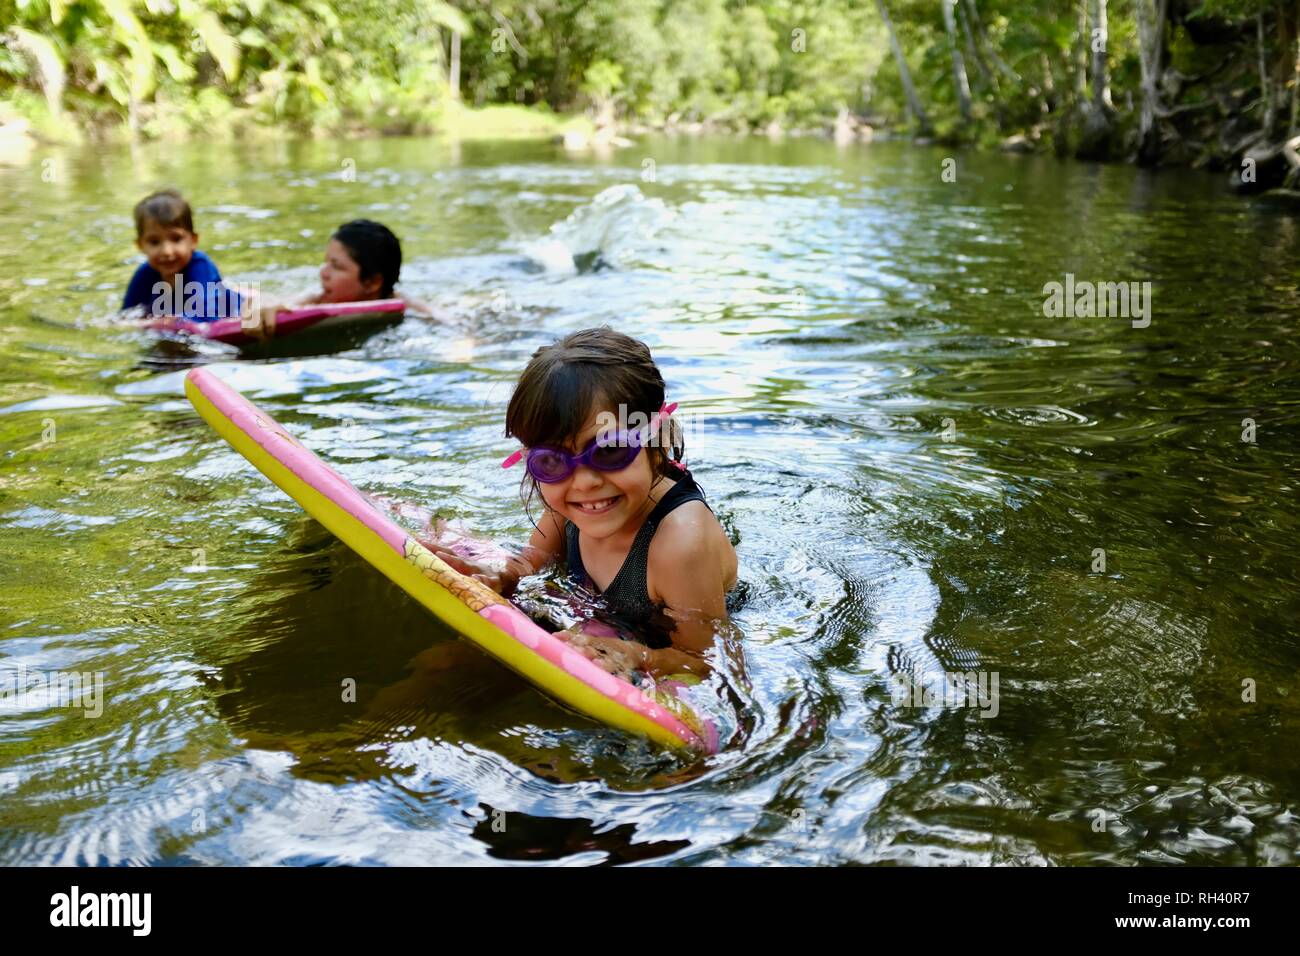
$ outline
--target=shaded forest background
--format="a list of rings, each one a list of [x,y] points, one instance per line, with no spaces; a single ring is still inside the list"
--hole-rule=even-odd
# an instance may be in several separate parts
[[[834,0],[735,2],[721,0],[0,0],[0,121],[47,140],[255,135],[261,131],[317,135],[561,129],[563,117],[581,116],[588,131],[642,126],[778,134],[815,131],[862,140],[884,132],[1023,151],[1044,150],[1081,157],[1231,169],[1234,182],[1246,189],[1282,185],[1300,164],[1296,151],[1300,0]]]

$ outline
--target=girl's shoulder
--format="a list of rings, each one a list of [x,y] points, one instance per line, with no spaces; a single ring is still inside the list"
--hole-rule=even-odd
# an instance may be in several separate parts
[[[725,581],[735,581],[737,560],[734,548],[724,528],[704,501],[697,499],[684,502],[675,508],[659,523],[651,543],[648,558],[651,572],[687,568],[717,566]]]
[[[730,544],[720,522],[704,500],[694,499],[681,503],[659,521],[652,542],[652,554],[656,545],[666,552],[710,544],[720,536]]]
[[[702,613],[726,616],[726,594],[736,586],[738,578],[738,559],[730,540],[716,518],[703,502],[697,500],[684,503],[664,519],[652,541],[647,560],[646,584],[648,597],[655,604]]]

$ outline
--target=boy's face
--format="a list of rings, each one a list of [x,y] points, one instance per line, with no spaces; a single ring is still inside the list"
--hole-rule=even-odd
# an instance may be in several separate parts
[[[649,508],[649,495],[655,481],[647,452],[643,449],[629,466],[619,471],[602,471],[583,465],[578,467],[569,478],[555,483],[538,483],[542,496],[548,508],[575,524],[584,535],[594,539],[602,539],[630,530],[634,533]],[[585,427],[567,447],[571,453],[578,454],[598,435],[605,421],[594,414]]]
[[[360,268],[345,245],[331,238],[326,250],[324,262],[319,272],[322,290],[321,302],[348,302],[372,300],[377,298],[383,283],[382,275],[376,274],[363,281],[360,277]]]
[[[166,226],[149,219],[137,239],[137,247],[146,255],[149,265],[159,272],[164,280],[169,280],[187,267],[199,242],[199,236],[178,225]]]

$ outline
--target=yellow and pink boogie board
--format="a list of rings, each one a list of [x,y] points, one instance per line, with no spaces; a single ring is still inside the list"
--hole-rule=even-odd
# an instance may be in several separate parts
[[[482,583],[452,569],[269,416],[206,368],[195,368],[186,375],[185,392],[203,419],[226,441],[319,522],[452,629],[535,684],[554,699],[602,723],[643,736],[668,747],[712,753],[718,749],[718,736],[714,723],[696,714],[676,693],[673,681],[645,691],[599,667]]]

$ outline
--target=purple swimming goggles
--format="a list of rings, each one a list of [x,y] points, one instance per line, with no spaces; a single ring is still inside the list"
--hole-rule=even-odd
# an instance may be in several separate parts
[[[561,448],[541,446],[515,452],[502,461],[502,468],[509,468],[525,459],[528,473],[537,481],[550,484],[568,479],[581,464],[600,471],[620,471],[630,466],[647,442],[656,432],[661,419],[671,415],[678,405],[674,404],[661,407],[645,426],[628,431],[620,431],[612,435],[598,434],[580,454],[574,455]]]

